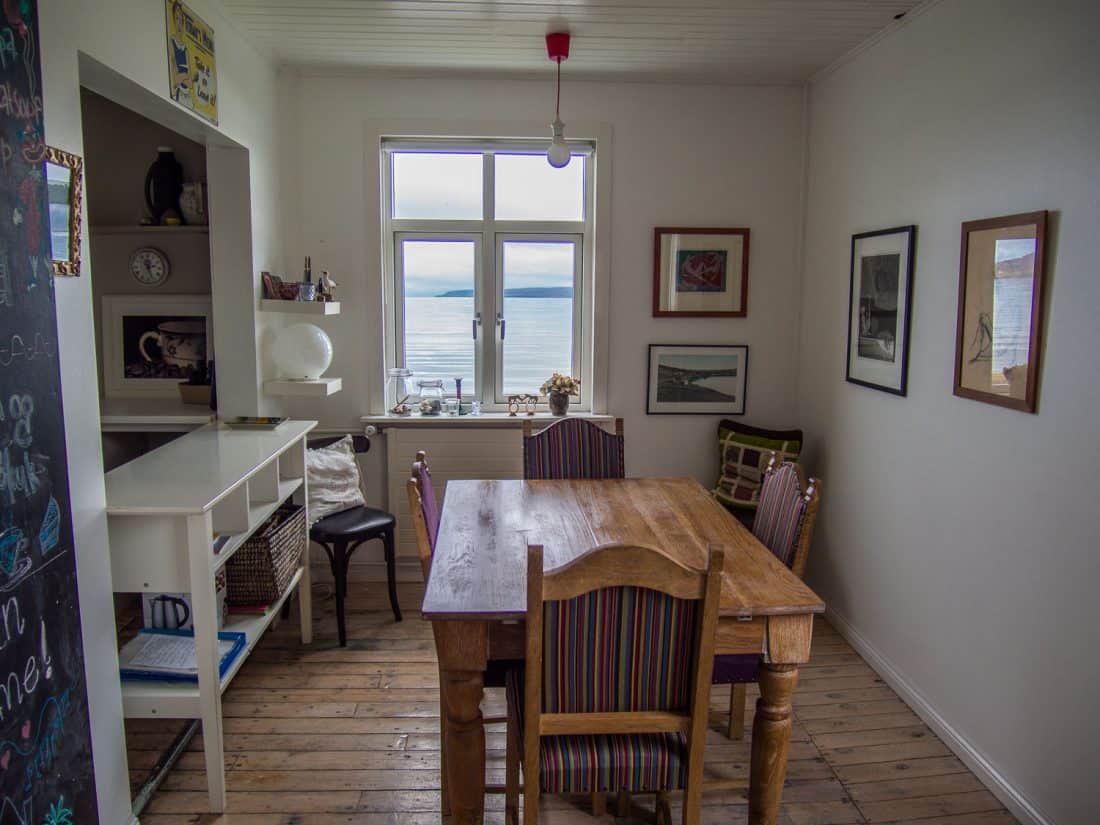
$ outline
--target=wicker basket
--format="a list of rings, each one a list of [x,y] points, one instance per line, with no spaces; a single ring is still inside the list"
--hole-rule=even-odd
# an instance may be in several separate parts
[[[241,546],[225,566],[227,577],[227,603],[231,605],[253,605],[269,604],[281,597],[297,569],[307,541],[305,508],[298,505],[284,505],[278,509],[272,518]]]

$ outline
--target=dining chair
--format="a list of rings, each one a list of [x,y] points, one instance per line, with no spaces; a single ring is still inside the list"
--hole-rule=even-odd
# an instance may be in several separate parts
[[[649,546],[603,545],[552,571],[544,572],[543,546],[528,546],[525,664],[510,672],[507,690],[510,746],[506,770],[506,811],[517,808],[519,768],[523,768],[524,824],[537,825],[542,793],[657,793],[658,821],[670,825],[669,790],[684,790],[683,823],[695,825],[700,821],[704,749],[723,562],[722,548],[711,546],[706,572],[690,569]]]
[[[525,479],[608,479],[625,477],[623,419],[616,417],[614,435],[593,422],[577,417],[564,417],[555,421],[537,433],[533,433],[532,422],[528,420],[523,421],[523,462]]]
[[[425,451],[417,451],[412,467],[411,475],[406,484],[408,499],[416,536],[418,553],[426,588],[430,574],[435,545],[439,527],[440,511]],[[516,664],[509,662],[491,662],[484,675],[484,688],[505,688],[508,670]],[[440,712],[441,763],[441,796],[444,815],[448,815],[447,798],[446,765],[442,760],[446,750],[443,746],[445,722],[441,695]],[[507,724],[507,716],[485,716],[482,725]],[[503,785],[486,785],[486,793],[502,794],[506,791]]]
[[[759,504],[752,528],[753,535],[799,577],[803,577],[821,498],[821,481],[815,478],[807,480],[801,467],[795,462],[779,461],[776,454],[772,452],[763,479]],[[743,739],[747,684],[757,682],[760,656],[739,654],[715,657],[713,684],[731,684],[731,694],[727,734],[730,739]]]
[[[334,590],[339,646],[346,646],[345,602],[347,594],[347,578],[351,556],[361,545],[369,541],[378,540],[382,542],[386,566],[389,603],[396,621],[402,621],[402,615],[396,585],[394,532],[396,525],[395,517],[389,512],[364,505],[359,505],[324,517],[313,523],[309,530],[309,539],[324,549],[329,560],[334,579]],[[307,445],[309,449],[323,449],[341,440],[341,436],[309,439]],[[352,436],[353,449],[358,454],[368,452],[371,442],[364,436]]]

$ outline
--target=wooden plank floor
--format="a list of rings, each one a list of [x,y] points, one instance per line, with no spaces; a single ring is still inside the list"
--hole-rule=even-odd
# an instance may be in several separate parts
[[[354,588],[349,598],[349,646],[337,647],[332,601],[315,599],[314,643],[306,649],[297,645],[296,612],[265,637],[225,694],[224,717],[230,814],[208,815],[200,735],[141,814],[143,825],[420,825],[439,822],[438,678],[430,626],[419,617],[420,585],[401,586],[405,622],[394,623],[381,585]],[[794,699],[795,719],[781,821],[787,825],[911,822],[923,825],[1009,825],[1016,821],[830,626],[817,622],[811,664],[803,668]],[[729,688],[715,688],[707,753],[707,776],[748,779],[749,742],[730,742],[721,733]],[[126,724],[132,782],[138,787],[181,723],[134,719]],[[704,823],[739,823],[748,819],[745,791],[707,792]],[[587,800],[546,798],[544,820],[552,825],[592,823]],[[491,782],[503,783],[503,730],[488,733],[488,773]],[[635,797],[627,823],[654,822],[652,796]],[[503,797],[489,796],[486,821],[492,825],[503,823]],[[486,714],[503,714],[503,699],[499,691],[487,691]],[[756,688],[750,686],[746,720],[750,728]]]

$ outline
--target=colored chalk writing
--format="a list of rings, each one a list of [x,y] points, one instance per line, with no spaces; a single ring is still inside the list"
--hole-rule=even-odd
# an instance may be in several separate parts
[[[0,35],[0,276],[0,825],[72,825],[98,822],[78,598],[57,341],[57,321],[50,253],[47,194],[44,164],[37,0],[5,0]]]

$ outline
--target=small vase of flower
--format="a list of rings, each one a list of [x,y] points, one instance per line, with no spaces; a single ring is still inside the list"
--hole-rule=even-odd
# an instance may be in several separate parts
[[[567,415],[571,395],[579,395],[580,380],[571,376],[555,373],[540,387],[540,392],[548,397],[549,406],[552,414],[559,417]]]

